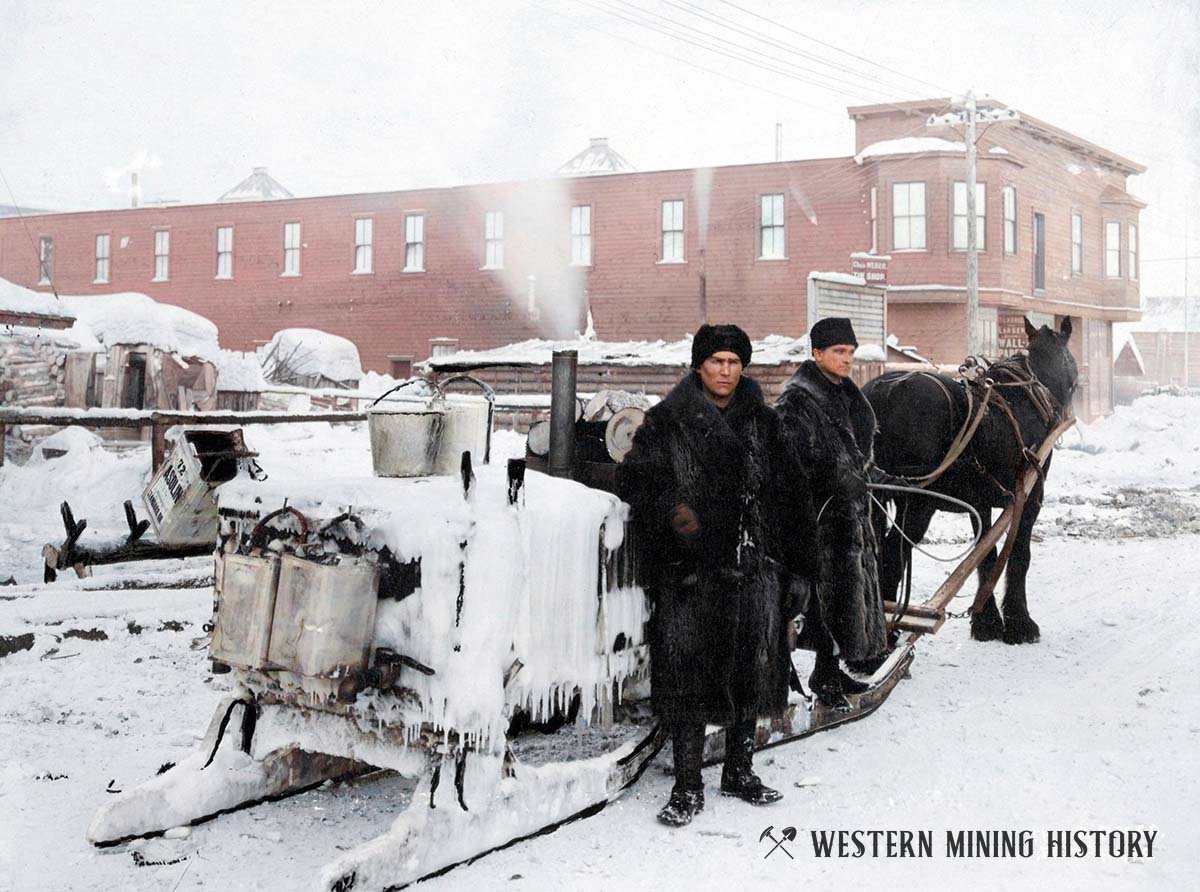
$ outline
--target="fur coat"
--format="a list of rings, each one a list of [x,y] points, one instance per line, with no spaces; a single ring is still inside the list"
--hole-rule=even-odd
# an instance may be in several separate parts
[[[887,634],[878,579],[875,538],[871,521],[871,505],[866,485],[871,460],[876,421],[872,408],[855,383],[850,378],[835,386],[811,360],[804,362],[787,383],[775,405],[787,435],[801,451],[811,483],[813,504],[817,510],[821,559],[816,588],[823,618],[844,659],[867,660],[887,652]]]
[[[786,621],[796,614],[816,565],[816,554],[808,545],[814,524],[806,477],[757,383],[743,376],[724,411],[705,397],[698,376],[692,372],[648,413],[617,473],[618,494],[630,504],[641,579],[652,600],[650,627],[652,703],[658,716],[668,722],[728,724],[736,721],[780,714],[785,706],[790,665]],[[699,531],[691,540],[678,535],[670,524],[674,507],[687,504],[698,517]]]

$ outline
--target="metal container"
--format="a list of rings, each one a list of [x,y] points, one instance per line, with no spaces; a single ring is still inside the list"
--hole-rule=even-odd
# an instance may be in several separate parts
[[[378,565],[361,558],[343,555],[334,563],[324,564],[287,554],[281,559],[267,659],[272,667],[284,669],[305,677],[338,678],[368,669],[373,644],[379,572]]]
[[[275,605],[280,559],[274,555],[244,555],[218,553],[218,573],[217,605],[210,653],[214,660],[243,668],[261,668],[266,662]]]
[[[411,378],[379,396],[368,409],[368,422],[375,475],[385,477],[408,477],[459,473],[463,452],[471,452],[473,465],[486,464],[490,459],[490,445],[495,393],[486,383],[467,375],[453,375],[439,382]],[[436,390],[433,397],[416,397],[384,403],[383,399],[396,390],[420,381]],[[445,386],[462,379],[478,386],[485,392],[483,398],[456,394],[448,397],[444,391]]]
[[[249,536],[251,554],[217,552],[216,599],[211,655],[214,660],[231,665],[255,669],[264,667],[268,656],[280,569],[280,555],[262,550],[267,538],[266,522],[285,513],[294,515],[299,523],[299,541],[306,539],[308,532],[307,520],[295,509],[283,508],[265,515],[256,525]]]

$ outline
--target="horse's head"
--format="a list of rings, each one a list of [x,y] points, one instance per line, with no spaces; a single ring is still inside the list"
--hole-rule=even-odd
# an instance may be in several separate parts
[[[1076,362],[1069,348],[1069,342],[1072,329],[1070,318],[1065,316],[1058,332],[1047,326],[1036,327],[1026,318],[1025,327],[1028,338],[1028,351],[1030,366],[1039,379],[1050,391],[1063,407],[1069,407],[1078,382],[1078,370]]]

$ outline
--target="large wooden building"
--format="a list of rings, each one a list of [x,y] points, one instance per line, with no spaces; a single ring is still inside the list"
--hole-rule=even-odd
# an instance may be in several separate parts
[[[860,271],[887,287],[887,331],[937,362],[958,362],[965,352],[965,169],[962,137],[947,127],[929,127],[926,118],[950,107],[946,100],[849,108],[857,132],[854,156],[638,173],[598,140],[576,168],[544,180],[323,197],[228,201],[0,219],[0,276],[33,288],[77,294],[140,291],[207,316],[219,326],[222,347],[247,350],[284,328],[315,327],[353,340],[367,368],[392,372],[442,349],[492,347],[533,337],[564,337],[590,328],[604,341],[678,339],[706,320],[736,320],[754,336],[802,334],[807,329],[809,273]],[[1126,178],[1143,166],[1022,113],[1019,122],[985,129],[979,140],[981,334],[986,353],[1006,352],[1020,344],[1022,314],[1049,323],[1071,315],[1082,374],[1081,410],[1090,416],[1111,410],[1111,324],[1138,316],[1138,200],[1126,192]]]

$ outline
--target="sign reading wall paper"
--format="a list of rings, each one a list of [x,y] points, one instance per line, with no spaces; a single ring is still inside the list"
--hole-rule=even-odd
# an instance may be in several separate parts
[[[825,317],[845,317],[850,319],[860,345],[884,345],[886,341],[886,285],[869,284],[865,276],[832,272],[811,272],[808,278],[808,326]]]

